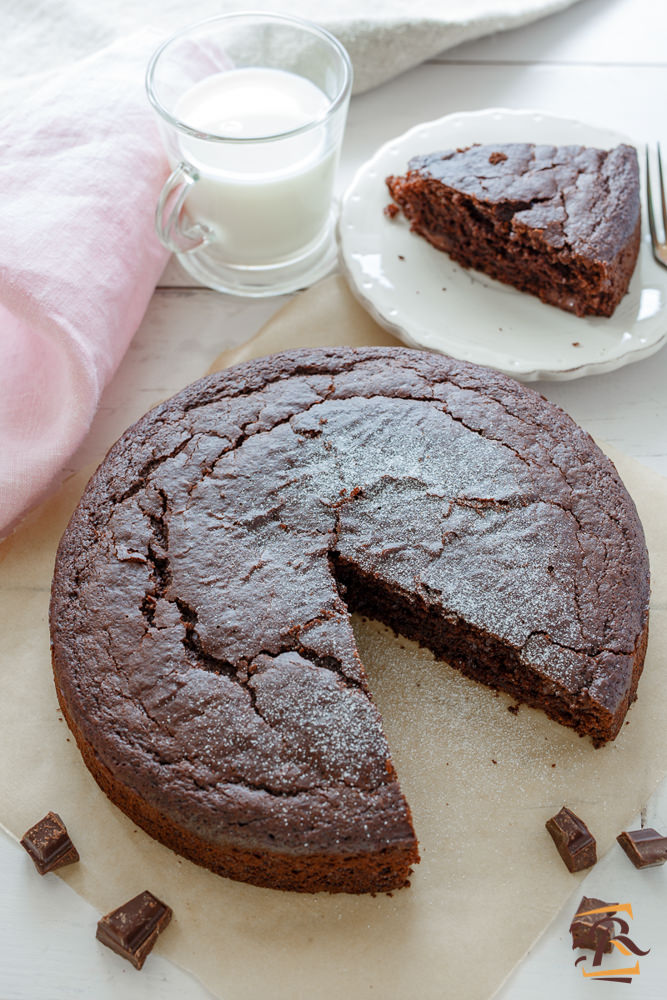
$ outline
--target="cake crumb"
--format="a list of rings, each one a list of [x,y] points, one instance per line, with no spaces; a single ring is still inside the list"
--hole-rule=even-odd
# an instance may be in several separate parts
[[[489,159],[489,163],[495,165],[499,163],[507,160],[507,155],[502,152],[498,151],[490,154]]]
[[[517,715],[519,710],[519,706],[520,705],[516,704],[514,705],[510,705],[507,710],[512,714]]]
[[[397,255],[399,260],[402,261],[406,260],[405,259],[404,255],[400,254],[398,255]]]
[[[393,203],[388,203],[384,209],[384,213],[388,218],[392,219],[398,214],[399,210],[397,205]]]
[[[581,346],[580,342],[572,342],[572,346],[575,347],[579,347]]]

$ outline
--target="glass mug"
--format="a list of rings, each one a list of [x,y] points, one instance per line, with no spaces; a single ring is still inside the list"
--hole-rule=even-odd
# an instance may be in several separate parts
[[[163,43],[152,56],[147,69],[146,86],[149,99],[157,113],[160,133],[172,170],[161,192],[156,212],[156,229],[161,242],[177,255],[184,268],[203,284],[220,291],[258,297],[293,291],[311,284],[332,269],[337,257],[333,189],[352,83],[352,69],[346,50],[329,32],[303,20],[260,12],[217,16],[186,28]]]

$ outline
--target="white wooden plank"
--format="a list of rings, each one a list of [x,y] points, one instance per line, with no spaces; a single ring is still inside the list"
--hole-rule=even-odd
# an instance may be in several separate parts
[[[667,57],[667,4],[662,0],[581,0],[565,10],[521,28],[493,35],[449,49],[440,58],[447,62],[492,62],[500,60],[522,63],[573,63],[609,65],[664,65]]]

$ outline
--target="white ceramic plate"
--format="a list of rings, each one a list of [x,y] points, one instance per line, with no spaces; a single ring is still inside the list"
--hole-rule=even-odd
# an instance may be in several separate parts
[[[579,318],[474,271],[464,269],[411,231],[402,213],[391,220],[382,213],[390,199],[384,180],[387,175],[405,173],[409,159],[418,154],[479,143],[522,141],[553,144],[579,144],[606,148],[632,141],[617,133],[534,111],[490,109],[478,112],[456,114],[418,125],[381,147],[356,175],[343,200],[339,225],[342,265],[355,294],[379,323],[410,345],[426,348],[499,369],[522,380],[568,379],[611,370],[646,357],[658,350],[667,340],[667,272],[653,261],[645,216],[639,260],[628,291],[611,318]]]

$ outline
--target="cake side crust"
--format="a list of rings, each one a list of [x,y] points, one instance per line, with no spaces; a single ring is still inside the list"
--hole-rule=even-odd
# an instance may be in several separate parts
[[[196,864],[222,876],[263,887],[307,893],[319,892],[360,894],[391,891],[409,886],[412,869],[420,860],[416,838],[380,849],[371,849],[367,852],[343,853],[330,852],[291,854],[275,851],[244,849],[235,843],[215,844],[203,841],[165,815],[160,813],[126,783],[119,782],[99,758],[78,727],[56,681],[56,691],[61,709],[88,769],[110,801],[154,839]]]

